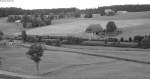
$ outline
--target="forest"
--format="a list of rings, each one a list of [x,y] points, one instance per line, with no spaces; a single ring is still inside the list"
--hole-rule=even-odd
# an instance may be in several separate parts
[[[33,14],[38,13],[46,15],[50,13],[59,14],[71,13],[69,12],[74,13],[86,13],[95,14],[100,13],[98,14],[103,14],[105,9],[111,9],[115,11],[124,11],[133,12],[137,12],[150,11],[150,5],[114,5],[112,6],[105,6],[96,8],[82,9],[81,10],[77,8],[64,8],[48,9],[39,9],[27,10],[19,8],[12,7],[8,7],[4,8],[4,7],[2,8],[1,6],[0,11],[0,17],[5,17],[9,15],[20,15],[29,14]]]

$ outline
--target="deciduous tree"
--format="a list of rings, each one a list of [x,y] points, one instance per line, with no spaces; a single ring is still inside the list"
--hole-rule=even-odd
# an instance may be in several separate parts
[[[29,58],[36,63],[36,66],[37,74],[39,74],[39,64],[41,60],[41,58],[43,55],[44,50],[41,44],[35,44],[31,45],[31,46],[27,52],[26,53]]]

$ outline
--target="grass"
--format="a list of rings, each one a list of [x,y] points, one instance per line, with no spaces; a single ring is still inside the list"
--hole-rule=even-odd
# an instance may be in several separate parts
[[[149,49],[139,50],[141,49],[127,48],[103,47],[99,46],[64,46],[67,48],[57,47],[50,47],[51,51],[46,51],[44,52],[44,56],[40,64],[40,73],[43,74],[43,78],[46,79],[82,79],[80,78],[87,79],[149,79],[150,77],[149,72],[150,74],[150,67],[149,65],[130,62],[111,59],[99,57],[84,55],[68,52],[66,51],[79,52],[83,52],[93,54],[108,55],[127,58],[150,62],[149,61],[150,59]],[[139,12],[135,13],[130,13],[123,15],[118,15],[110,17],[105,16],[101,17],[97,17],[90,19],[82,19],[84,18],[76,19],[72,19],[58,20],[52,23],[54,23],[55,24],[49,26],[32,29],[28,31],[28,34],[50,35],[74,35],[83,37],[87,37],[88,35],[84,33],[85,29],[89,24],[96,23],[101,24],[104,28],[108,21],[113,20],[117,23],[118,27],[123,29],[124,33],[118,36],[118,38],[122,36],[128,38],[126,37],[132,36],[138,34],[149,34],[150,27],[148,26],[150,25],[149,12]],[[3,65],[0,69],[25,74],[30,74],[35,75],[36,73],[35,63],[29,59],[27,57],[25,53],[29,50],[26,48],[0,48],[0,56],[2,57],[2,61]],[[10,33],[15,33],[19,31],[14,23],[8,23],[6,22],[6,18],[2,18],[1,20],[0,18],[0,29],[4,31],[9,34]],[[58,50],[56,51],[52,51],[53,50]]]
[[[75,19],[68,19],[68,22],[67,19],[63,20],[57,20],[55,24],[53,25],[38,28],[29,30],[28,31],[27,33],[33,35],[47,35],[66,36],[71,35],[85,38],[89,38],[88,34],[86,32],[85,34],[85,29],[87,28],[89,24],[101,24],[104,29],[108,21],[115,21],[117,26],[122,30],[123,30],[123,34],[122,34],[116,37],[118,38],[123,37],[125,37],[125,39],[128,39],[128,37],[140,34],[141,35],[150,34],[149,29],[150,31],[150,26],[149,28],[150,22],[150,16],[149,14],[150,12],[133,12],[122,15],[118,15],[107,17],[109,16],[104,16],[96,17],[89,19],[85,18]]]
[[[87,56],[69,53],[66,53],[62,51],[45,51],[44,53],[44,57],[43,57],[41,62],[40,65],[40,71],[41,73],[45,73],[55,69],[70,65],[79,64],[89,63],[104,62],[110,61],[111,59],[100,58],[96,58],[91,56]],[[36,74],[35,65],[35,64],[32,60],[28,59],[25,53],[26,53],[28,49],[24,48],[9,48],[7,49],[1,49],[0,52],[0,56],[4,57],[3,58],[3,64],[1,68],[0,69],[5,70],[11,71],[24,74],[34,74],[32,75]]]
[[[93,54],[108,55],[114,56],[127,58],[139,60],[144,61],[149,61],[149,52],[148,48],[147,51],[143,50],[135,49],[131,48],[127,50],[126,49],[128,48],[117,48],[93,46],[74,46],[70,45],[72,46],[66,46],[65,48],[61,47],[54,47],[50,46],[50,51],[45,51],[44,53],[44,57],[42,57],[42,60],[40,64],[40,73],[44,75],[41,76],[45,79],[51,79],[49,78],[56,79],[70,79],[83,78],[83,77],[88,79],[92,78],[93,79],[97,79],[101,78],[104,79],[108,78],[113,79],[120,79],[122,75],[124,78],[133,79],[139,78],[140,79],[146,79],[150,78],[149,73],[149,65],[136,63],[132,62],[123,61],[106,58],[79,54],[75,53],[67,52],[68,51],[77,52],[81,52]],[[0,49],[0,54],[3,58],[3,64],[1,68],[0,69],[15,72],[24,74],[35,75],[36,73],[35,63],[29,59],[27,57],[25,53],[29,50],[26,48],[8,48],[6,49]],[[53,51],[56,50],[58,51]]]
[[[54,20],[52,23],[52,25],[36,28],[32,29],[28,29],[28,32],[26,33],[33,35],[44,35],[61,36],[67,36],[71,35],[79,37],[88,38],[89,38],[88,34],[86,33],[85,32],[86,27],[87,28],[89,24],[101,24],[104,29],[108,21],[115,21],[117,26],[123,30],[123,33],[121,35],[117,36],[117,38],[124,37],[126,39],[128,39],[128,37],[132,37],[136,35],[146,35],[150,34],[150,26],[149,28],[150,22],[150,16],[149,14],[150,12],[130,12],[126,14],[117,15],[108,17],[109,16],[101,16],[88,19],[86,18],[80,18],[76,19],[74,18],[66,19]],[[0,30],[4,31],[5,34],[11,34],[19,32],[24,28],[19,27],[18,28],[16,23],[9,23],[5,20],[7,20],[7,18],[1,18],[0,21]]]

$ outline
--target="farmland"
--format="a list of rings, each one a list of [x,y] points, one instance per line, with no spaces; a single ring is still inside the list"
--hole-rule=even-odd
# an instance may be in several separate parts
[[[78,19],[70,20],[69,18],[68,23],[66,19],[65,21],[61,20],[57,21],[52,25],[38,28],[29,30],[28,31],[27,33],[33,35],[56,35],[61,36],[72,35],[76,36],[83,37],[87,38],[87,34],[85,33],[85,29],[87,28],[89,24],[98,24],[102,25],[102,26],[104,29],[108,21],[115,21],[117,26],[123,31],[123,34],[118,36],[118,38],[123,37],[127,38],[127,37],[131,36],[132,37],[135,35],[139,34],[142,35],[149,34],[150,27],[149,29],[150,22],[150,18],[149,20],[150,15],[149,14],[150,12],[138,12],[136,13],[130,13],[122,15],[118,15],[107,17],[109,16],[101,16],[89,19],[82,18]],[[62,21],[64,22],[63,24]],[[134,29],[135,28],[137,29]]]
[[[70,46],[56,47],[48,46],[49,50],[44,51],[44,55],[40,64],[40,71],[42,78],[47,79],[51,78],[52,79],[75,79],[79,78],[96,79],[102,78],[103,79],[109,78],[107,79],[119,79],[123,77],[124,77],[124,79],[128,78],[129,79],[148,79],[150,78],[149,73],[149,64],[127,61],[115,59],[102,57],[103,55],[119,57],[131,59],[136,59],[136,60],[149,62],[149,54],[150,50],[149,49],[145,50],[121,48],[122,49],[117,48],[103,47],[83,46]],[[4,57],[3,58],[3,63],[1,67],[2,70],[5,70],[22,74],[33,75],[36,73],[35,65],[30,59],[29,60],[25,54],[28,49],[26,48],[8,48],[6,49],[0,49],[1,51],[0,56]],[[98,56],[93,56],[87,55],[85,54],[94,54]],[[73,51],[71,52],[66,52],[68,51]],[[86,53],[84,54],[79,54],[81,53]]]
[[[61,47],[47,46],[46,46],[48,50],[45,50],[44,55],[41,62],[40,63],[40,73],[41,79],[149,79],[150,77],[150,65],[149,67],[150,61],[149,63],[150,57],[150,49],[128,48],[107,47],[99,46],[90,46],[68,45],[62,45]],[[89,24],[101,24],[104,29],[105,27],[107,22],[112,20],[116,22],[117,26],[124,32],[118,36],[117,37],[117,38],[124,37],[126,38],[131,36],[131,37],[135,35],[141,35],[150,34],[150,17],[149,12],[141,12],[131,13],[133,12],[122,15],[118,15],[107,17],[109,16],[101,16],[88,19],[86,18],[82,18],[74,19],[76,18],[66,19],[54,20],[50,26],[38,27],[40,28],[27,29],[27,33],[31,35],[56,35],[60,36],[73,35],[87,38],[87,34],[83,32],[87,28]],[[0,68],[2,70],[19,73],[21,74],[32,75],[36,75],[36,72],[35,63],[29,59],[26,55],[28,48],[20,47],[22,48],[0,48],[0,57],[2,57],[2,64]],[[2,18],[0,21],[0,29],[5,32],[3,33],[10,34],[15,34],[21,31],[22,29],[23,28],[18,28],[15,23],[8,23],[6,22],[6,18]]]

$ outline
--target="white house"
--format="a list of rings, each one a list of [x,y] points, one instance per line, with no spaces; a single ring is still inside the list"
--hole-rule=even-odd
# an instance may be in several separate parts
[[[116,12],[111,9],[106,9],[104,10],[105,14],[105,15],[110,16],[116,14],[114,13]]]

